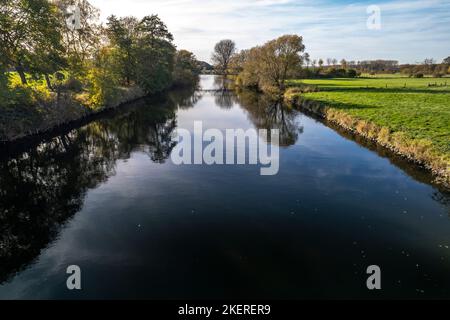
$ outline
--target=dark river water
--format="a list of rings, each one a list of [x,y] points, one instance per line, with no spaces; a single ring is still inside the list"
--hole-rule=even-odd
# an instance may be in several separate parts
[[[167,97],[141,101],[105,115],[80,128],[62,131],[41,139],[2,149],[0,157],[0,299],[55,299],[140,298],[176,299],[210,298],[450,298],[450,195],[433,185],[427,173],[382,150],[328,126],[316,119],[249,92],[236,94],[224,91],[191,90],[170,93]],[[171,159],[176,128],[192,129],[196,120],[202,120],[204,128],[280,129],[280,172],[273,176],[261,176],[259,165],[175,165]],[[381,290],[368,291],[366,268],[375,264],[381,268]],[[82,290],[67,290],[68,265],[78,265],[81,269]],[[202,89],[213,89],[221,83],[210,76],[202,76]]]

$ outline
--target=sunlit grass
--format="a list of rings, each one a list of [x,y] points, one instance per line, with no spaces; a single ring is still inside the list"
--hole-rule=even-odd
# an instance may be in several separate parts
[[[374,78],[349,78],[327,79],[316,79],[294,80],[290,83],[301,83],[319,86],[323,91],[340,90],[365,89],[419,89],[435,91],[445,91],[450,92],[450,78],[427,78],[389,77],[380,77],[382,76]]]
[[[429,163],[431,167],[445,171],[449,174],[450,154],[450,80],[443,78],[426,78],[422,79],[406,78],[377,78],[371,79],[358,78],[354,79],[319,79],[297,80],[291,81],[291,84],[304,84],[317,87],[318,92],[307,92],[300,94],[303,99],[318,102],[327,109],[322,111],[326,113],[328,118],[365,135],[376,139]]]
[[[372,122],[377,125],[388,128],[395,132],[404,132],[409,138],[431,140],[438,150],[450,154],[450,81],[444,86],[439,86],[445,84],[445,79],[437,78],[415,79],[411,78],[373,79],[361,79],[340,79],[306,80],[301,82],[318,86],[321,91],[303,94],[306,98],[322,102],[328,106],[342,110],[355,117]],[[429,87],[428,85],[437,83],[437,87]]]

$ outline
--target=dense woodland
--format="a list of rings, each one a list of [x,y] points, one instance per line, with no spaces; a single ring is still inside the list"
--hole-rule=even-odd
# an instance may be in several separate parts
[[[0,107],[6,108],[19,105],[50,104],[64,96],[69,96],[76,102],[94,109],[114,103],[117,97],[131,88],[138,88],[144,94],[154,94],[175,86],[193,85],[196,81],[199,71],[197,60],[192,53],[184,50],[177,50],[173,43],[173,36],[157,15],[149,15],[142,18],[109,16],[106,24],[99,23],[99,11],[86,0],[3,0],[0,10]]]

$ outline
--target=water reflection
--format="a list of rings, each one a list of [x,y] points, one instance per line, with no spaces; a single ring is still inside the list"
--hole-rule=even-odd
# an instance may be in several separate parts
[[[242,91],[237,93],[237,99],[242,108],[247,111],[249,119],[257,129],[266,129],[270,132],[273,129],[278,129],[280,134],[280,146],[286,147],[293,145],[297,142],[299,135],[304,131],[299,121],[299,112],[284,105],[281,101],[266,95],[262,95],[251,91]]]
[[[80,210],[87,189],[92,188],[104,181],[114,172],[114,164],[119,155],[114,140],[96,126],[91,126],[82,130],[78,130],[56,138],[24,153],[19,157],[8,159],[0,162],[0,281],[7,279],[8,275],[19,270],[37,256],[41,250],[56,236],[61,225],[69,218]]]
[[[9,275],[20,270],[34,259],[44,247],[56,237],[61,226],[81,208],[87,190],[95,187],[106,180],[115,173],[115,164],[118,159],[128,159],[133,151],[139,150],[147,153],[153,162],[164,163],[174,146],[173,133],[177,125],[175,109],[178,104],[186,105],[186,96],[178,95],[179,100],[167,99],[164,103],[152,104],[145,100],[137,102],[131,111],[110,119],[99,120],[83,128],[72,131],[53,138],[16,156],[4,158],[0,164],[0,282],[5,281]]]
[[[237,98],[233,90],[233,81],[227,77],[219,76],[214,77],[214,91],[215,103],[219,106],[224,109],[228,109],[232,108],[234,103],[237,103]]]
[[[237,113],[258,129],[279,129],[286,163],[280,176],[265,181],[263,187],[257,176],[218,167],[205,169],[201,174],[196,168],[178,171],[174,174],[182,176],[179,185],[173,185],[173,180],[160,179],[166,186],[158,184],[148,175],[140,183],[171,194],[174,198],[158,204],[159,195],[142,192],[140,201],[153,197],[141,209],[156,212],[167,220],[159,225],[157,219],[152,220],[154,238],[144,232],[137,234],[118,230],[120,239],[130,244],[126,251],[132,251],[138,256],[147,255],[149,261],[162,261],[156,271],[173,278],[175,274],[193,280],[183,274],[202,276],[211,270],[210,265],[197,263],[196,257],[200,256],[229,276],[226,282],[236,281],[234,271],[249,271],[239,281],[244,288],[246,279],[259,273],[261,279],[269,279],[269,285],[290,288],[299,295],[294,285],[300,274],[312,273],[310,279],[317,279],[316,266],[304,267],[316,262],[317,255],[325,256],[330,252],[336,253],[335,260],[341,262],[344,274],[349,270],[346,264],[353,256],[341,256],[339,250],[353,246],[355,239],[373,236],[372,230],[380,231],[368,245],[379,251],[379,257],[386,257],[378,242],[379,238],[395,247],[397,237],[406,237],[405,243],[411,244],[409,230],[421,230],[433,243],[441,235],[440,243],[445,243],[445,225],[440,224],[440,230],[434,223],[398,215],[390,210],[406,211],[402,206],[409,203],[406,195],[399,200],[395,194],[384,207],[377,200],[383,193],[385,172],[378,168],[378,156],[375,160],[374,178],[356,174],[366,164],[356,152],[366,152],[362,148],[354,153],[356,161],[348,155],[337,154],[327,158],[330,154],[310,151],[306,148],[286,148],[299,143],[312,129],[311,124],[305,128],[298,111],[288,108],[275,99],[252,92],[233,92],[221,89],[224,81],[215,79],[213,92],[205,92],[193,89],[171,92],[161,100],[142,100],[79,129],[68,131],[17,152],[3,153],[0,164],[0,284],[31,264],[50,243],[56,239],[61,229],[83,206],[87,192],[103,183],[116,173],[116,164],[119,159],[129,159],[136,150],[145,154],[142,161],[160,164],[167,162],[174,145],[174,132],[180,120],[179,109],[185,111],[198,105],[200,101],[214,101],[222,110],[212,105],[198,109],[200,113],[208,110],[220,117]],[[450,202],[447,194],[431,188],[424,194],[420,188],[410,193],[425,198],[424,210],[438,203],[448,210]],[[418,168],[390,159],[393,163],[418,181],[427,182]],[[341,164],[334,163],[336,158],[349,163],[346,167],[355,172],[354,176],[337,174],[333,177],[330,172],[341,172]],[[333,144],[344,139],[333,133],[332,137],[323,135],[319,144]],[[417,186],[410,178],[401,179],[405,194]],[[369,232],[361,231],[371,211],[376,220],[371,223]],[[356,188],[367,182],[373,183],[369,196]],[[136,244],[157,243],[151,250],[139,248]],[[437,228],[428,233],[419,227],[424,223]],[[186,269],[181,272],[170,274],[181,261]],[[364,219],[352,219],[363,211]],[[427,246],[427,254],[416,258],[427,258],[431,251]],[[200,209],[185,208],[186,202]],[[321,127],[312,133],[324,134]],[[280,261],[290,261],[289,265],[280,265]],[[382,220],[384,211],[390,220]],[[92,236],[101,240],[102,233]],[[211,208],[216,208],[213,214],[207,214]],[[179,260],[168,258],[173,253]],[[189,115],[189,122],[198,116]],[[346,218],[341,220],[339,213],[345,214]],[[324,268],[329,272],[328,259]],[[280,255],[280,259],[273,259],[274,254]],[[170,175],[171,167],[163,173]],[[237,184],[240,190],[232,193]],[[297,184],[301,177],[305,184]],[[301,166],[296,162],[302,156]],[[408,229],[408,225],[414,223],[414,228]],[[208,280],[204,288],[211,287]],[[316,220],[320,213],[321,223]],[[316,187],[322,183],[326,188]],[[250,259],[256,253],[257,259]],[[359,252],[368,248],[358,248]],[[396,260],[391,256],[385,259]]]

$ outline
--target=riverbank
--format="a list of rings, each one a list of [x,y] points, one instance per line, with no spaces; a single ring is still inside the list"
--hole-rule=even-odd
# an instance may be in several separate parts
[[[114,99],[104,106],[95,108],[82,103],[73,92],[63,92],[60,95],[54,94],[51,98],[44,101],[38,101],[34,104],[30,105],[10,105],[1,109],[0,116],[0,143],[6,143],[13,142],[26,137],[44,133],[73,122],[79,121],[83,119],[105,111],[119,107],[124,104],[134,101],[146,95],[143,90],[136,86],[132,87],[124,87],[116,88],[116,93]]]
[[[317,87],[316,92],[299,93],[295,90],[288,91],[285,96],[285,100],[291,104],[320,116],[327,120],[377,143],[412,161],[422,165],[432,172],[438,182],[448,187],[450,186],[450,110],[450,87],[445,84],[445,79],[331,79],[326,80],[308,80],[295,82]]]

